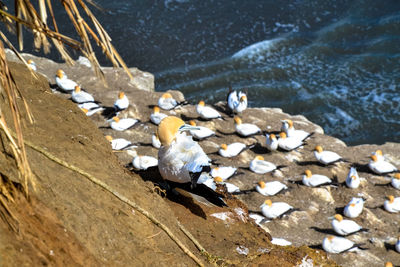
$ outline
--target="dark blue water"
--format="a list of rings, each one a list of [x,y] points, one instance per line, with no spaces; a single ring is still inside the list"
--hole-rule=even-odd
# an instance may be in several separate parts
[[[179,0],[151,1],[125,0],[113,1],[97,0],[106,11],[93,10],[112,38],[114,44],[129,66],[135,66],[155,74],[157,90],[180,89],[189,101],[197,102],[200,98],[210,103],[225,99],[228,86],[236,88],[248,88],[250,107],[279,107],[290,114],[302,114],[323,127],[326,133],[340,138],[349,144],[395,142],[400,142],[400,0],[374,1],[370,0],[340,1],[234,1],[230,0],[210,1]],[[64,23],[61,30],[68,35],[74,31]],[[66,22],[66,17],[60,13],[58,17]],[[101,58],[101,64],[109,64],[105,59]]]

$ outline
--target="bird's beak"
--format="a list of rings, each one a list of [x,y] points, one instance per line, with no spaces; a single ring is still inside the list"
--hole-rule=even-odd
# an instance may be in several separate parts
[[[200,130],[200,128],[198,127],[186,124],[182,125],[179,129],[179,131],[183,131],[196,130]]]

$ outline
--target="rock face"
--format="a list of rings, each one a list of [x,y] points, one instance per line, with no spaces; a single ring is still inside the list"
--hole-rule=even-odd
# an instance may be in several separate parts
[[[381,208],[386,195],[400,196],[400,192],[389,186],[377,186],[390,182],[389,178],[372,174],[366,166],[372,151],[380,149],[393,164],[400,168],[400,143],[387,143],[381,146],[365,145],[350,147],[338,139],[324,135],[321,127],[310,122],[303,116],[292,116],[277,108],[248,108],[241,116],[244,123],[250,122],[269,132],[280,132],[282,119],[292,119],[296,128],[315,133],[304,146],[290,152],[269,152],[265,147],[265,135],[243,138],[234,134],[233,118],[229,117],[224,102],[214,104],[224,118],[210,121],[199,120],[194,105],[186,105],[164,113],[179,116],[186,121],[194,119],[198,125],[208,127],[218,134],[199,143],[210,157],[221,165],[239,167],[239,174],[228,180],[243,190],[252,190],[258,181],[279,181],[290,187],[288,191],[269,197],[273,202],[285,201],[298,210],[280,219],[264,222],[263,228],[268,229],[271,236],[288,240],[296,246],[319,246],[326,235],[332,233],[329,217],[342,212],[344,206],[354,197],[366,197],[365,210],[355,221],[370,231],[347,237],[358,243],[366,243],[367,251],[328,256],[339,264],[345,266],[380,266],[386,261],[396,262],[398,255],[393,248],[393,238],[398,236],[400,214],[390,214]],[[323,254],[304,247],[297,248],[291,247],[279,252],[272,247],[263,231],[252,224],[247,216],[238,215],[238,208],[258,212],[266,197],[256,192],[238,195],[239,202],[229,202],[229,209],[210,208],[185,193],[177,200],[162,199],[153,192],[153,183],[160,181],[159,173],[141,172],[132,177],[117,167],[117,162],[101,133],[86,129],[93,123],[101,130],[103,135],[111,135],[115,138],[122,137],[140,145],[132,151],[115,153],[121,167],[132,162],[133,155],[147,155],[157,157],[158,150],[151,146],[151,136],[157,128],[149,120],[149,116],[161,93],[155,92],[153,75],[136,70],[134,84],[126,80],[120,70],[105,69],[106,76],[114,86],[106,89],[85,65],[69,68],[45,59],[40,59],[37,70],[49,79],[50,86],[54,84],[55,71],[61,68],[106,107],[112,107],[119,91],[124,91],[130,100],[132,106],[118,116],[123,117],[139,118],[143,122],[129,131],[116,132],[108,128],[109,124],[101,113],[87,119],[71,101],[64,101],[71,96],[52,90],[62,102],[48,110],[58,109],[69,114],[66,118],[71,124],[76,120],[81,121],[76,128],[62,129],[68,133],[52,132],[51,136],[58,135],[64,136],[63,146],[50,148],[64,157],[78,164],[73,152],[69,152],[70,143],[83,146],[88,162],[98,143],[105,152],[105,159],[97,159],[86,168],[101,176],[127,195],[139,200],[145,195],[150,195],[147,206],[160,205],[160,216],[171,224],[177,219],[214,255],[228,259],[227,263],[244,265],[250,262],[258,264],[270,258],[272,266],[304,264],[312,261],[315,266],[325,261]],[[121,250],[120,255],[110,256],[106,251],[103,258],[101,250],[110,251],[118,248],[117,237],[132,243],[131,237],[123,235],[141,227],[148,229],[148,235],[141,234],[140,238],[147,240],[139,250],[143,251],[154,245],[161,251],[166,265],[175,261],[166,255],[173,244],[169,244],[164,233],[155,227],[147,225],[129,207],[114,207],[108,203],[116,202],[111,196],[101,200],[86,193],[82,186],[86,183],[82,181],[69,190],[75,194],[74,200],[82,195],[81,204],[71,203],[70,212],[78,212],[72,219],[56,206],[70,201],[67,196],[59,197],[59,201],[52,204],[51,209],[66,227],[93,256],[95,260],[105,263],[117,262],[123,264],[128,250]],[[297,183],[307,168],[316,174],[323,174],[338,181],[338,185],[310,188]],[[312,152],[316,145],[340,154],[347,161],[328,166],[318,165]],[[242,142],[257,145],[233,158],[223,158],[215,153],[222,143]],[[284,166],[279,170],[262,175],[248,171],[249,163],[256,155],[262,155],[267,161]],[[364,179],[358,189],[349,189],[343,183],[352,164]],[[46,188],[61,196],[64,184],[59,184],[43,172],[38,177],[46,177]],[[106,212],[96,210],[96,205],[105,205],[103,210],[110,212],[119,228],[118,232],[107,230]],[[39,124],[32,136],[41,132],[41,139],[49,129]],[[101,249],[93,244],[111,238],[107,246]],[[166,245],[151,243],[148,239],[153,240],[153,234],[158,236]],[[99,219],[104,225],[93,232],[90,225],[96,224]],[[172,95],[180,101],[184,100],[181,92],[171,91]],[[122,224],[125,219],[143,225],[129,226]],[[52,195],[42,197],[38,194],[40,201],[47,203]],[[95,206],[85,204],[88,200],[93,201]],[[288,262],[272,262],[283,258]],[[102,170],[107,168],[107,174],[101,175]],[[40,145],[48,147],[45,141],[41,141]],[[118,169],[118,175],[109,170]],[[99,241],[94,235],[103,235]],[[79,148],[73,147],[74,151],[79,154]],[[170,213],[175,214],[173,218],[167,217]],[[87,215],[94,214],[96,218]],[[247,250],[247,256],[242,254]],[[86,226],[82,227],[83,220]]]

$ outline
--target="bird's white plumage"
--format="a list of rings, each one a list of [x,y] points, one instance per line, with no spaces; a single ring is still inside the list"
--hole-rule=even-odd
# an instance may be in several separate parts
[[[351,220],[344,219],[340,216],[342,215],[336,215],[331,224],[333,226],[332,227],[337,234],[344,236],[360,231],[363,228],[355,222]],[[338,218],[335,217],[337,216]]]
[[[278,140],[278,147],[286,151],[290,151],[295,149],[303,145],[304,144],[302,140],[295,137],[287,137],[286,134],[282,133],[281,132],[280,137]]]
[[[260,181],[256,187],[256,191],[265,196],[273,196],[280,192],[281,191],[287,189],[288,187],[284,184],[278,181],[274,181],[270,182],[266,182],[268,183],[261,182]]]
[[[399,190],[400,190],[400,173],[397,173],[394,175],[395,176],[391,178],[391,185],[395,188]]]
[[[228,94],[227,103],[228,101],[228,106],[232,112],[239,113],[243,112],[247,107],[248,103],[247,99],[247,95],[243,92],[240,91],[239,93],[235,90],[236,91],[232,91]]]
[[[156,125],[158,125],[161,121],[163,119],[169,116],[166,114],[161,113],[157,112],[153,112],[150,116],[150,118],[151,122],[152,122]]]
[[[165,93],[160,97],[158,101],[158,105],[161,109],[166,110],[170,110],[174,108],[178,105],[178,102],[173,98],[171,94],[167,93]]]
[[[314,151],[314,155],[318,162],[323,163],[321,164],[327,165],[338,161],[342,159],[342,157],[336,153],[331,151],[322,151],[322,148],[319,146],[316,147],[321,148],[320,152],[317,148]]]
[[[400,197],[393,198],[395,197],[391,196],[389,198],[391,197],[391,199],[388,199],[384,201],[384,206],[385,210],[391,213],[396,213],[400,212]]]
[[[122,118],[117,121],[113,119],[110,124],[111,128],[117,131],[122,131],[126,130],[135,125],[138,121],[137,119],[129,118]]]
[[[161,144],[159,139],[154,133],[152,136],[152,146],[158,149],[161,147]]]
[[[212,168],[210,173],[213,178],[217,177],[221,177],[224,181],[228,179],[237,172],[237,168],[230,166],[220,166],[218,167]]]
[[[287,137],[290,137],[302,140],[303,142],[307,137],[311,136],[309,135],[311,134],[303,130],[298,130],[294,128],[293,123],[291,120],[281,120],[282,124],[281,131],[282,131],[286,133]]]
[[[183,183],[191,182],[190,172],[196,173],[201,171],[203,166],[209,166],[211,161],[201,148],[197,142],[193,141],[192,136],[188,136],[183,132],[178,132],[175,138],[169,146],[161,146],[158,156],[159,160],[159,169],[163,178],[174,182]]]
[[[259,174],[263,174],[274,171],[277,168],[276,165],[270,162],[266,161],[261,157],[258,156],[254,158],[250,163],[249,169],[255,173]]]
[[[379,174],[383,174],[397,171],[397,168],[392,164],[384,160],[383,156],[381,157],[377,157],[376,155],[372,155],[369,163],[368,166],[374,173]]]
[[[236,132],[240,135],[244,137],[245,137],[256,134],[261,132],[261,130],[257,125],[248,123],[245,123],[241,124],[236,124],[235,127]]]
[[[132,163],[133,167],[137,170],[146,170],[151,167],[154,167],[158,165],[158,161],[155,157],[147,156],[137,156],[133,158]]]
[[[348,250],[354,246],[354,242],[345,238],[341,237],[333,236],[328,236],[323,239],[322,246],[325,251],[329,253],[334,253],[336,254]]]
[[[274,151],[277,150],[279,142],[278,141],[278,140],[274,134],[266,134],[266,146],[270,151]]]
[[[244,143],[236,142],[235,143],[229,144],[226,149],[224,149],[221,147],[218,152],[221,156],[226,157],[232,157],[236,156],[242,152],[246,147],[246,146]]]
[[[259,214],[255,213],[251,213],[250,212],[249,217],[253,219],[257,225],[260,225],[265,222],[269,222],[265,217]]]
[[[129,100],[127,96],[122,92],[120,92],[118,97],[117,99],[114,103],[114,108],[118,110],[123,110],[129,107]]]
[[[360,183],[360,178],[358,174],[356,169],[353,167],[351,167],[347,176],[346,180],[346,184],[349,188],[353,188],[354,189],[359,187]]]
[[[103,107],[99,107],[97,108],[93,108],[89,110],[83,109],[81,109],[85,112],[86,116],[90,116],[94,115],[94,114],[104,110],[104,108]]]
[[[332,181],[330,178],[324,175],[316,174],[312,174],[311,171],[307,170],[303,176],[302,179],[302,183],[307,186],[311,187],[315,187],[320,185],[327,184],[331,183]]]
[[[271,243],[275,245],[284,246],[291,246],[292,244],[291,242],[286,240],[282,238],[272,238]]]
[[[98,103],[93,102],[86,102],[88,103],[84,103],[78,104],[78,107],[81,108],[91,111],[89,110],[97,108],[101,107],[97,104]]]
[[[32,71],[37,71],[37,67],[35,62],[32,60],[28,60],[27,63],[30,69],[34,70]]]
[[[196,111],[201,118],[208,120],[222,117],[218,111],[211,107],[207,106],[204,105],[204,102],[200,101],[200,103],[196,105]]]
[[[92,95],[84,91],[81,91],[79,87],[77,85],[74,90],[75,91],[72,91],[71,97],[74,102],[79,103],[94,102],[94,99]]]
[[[66,76],[62,76],[62,78],[61,78],[57,76],[55,78],[57,86],[62,90],[66,92],[71,92],[76,88],[74,87],[78,85],[77,84],[76,82],[72,80],[67,78]]]
[[[395,249],[399,254],[400,252],[400,237],[399,237],[395,245]]]
[[[204,139],[212,136],[215,135],[215,132],[208,128],[203,126],[195,126],[199,129],[191,130],[189,131],[190,135],[191,135],[195,138],[199,140],[203,140]]]
[[[361,198],[359,198],[353,197],[349,203],[345,206],[344,211],[344,215],[347,217],[351,218],[355,218],[359,216],[362,213],[364,205],[364,200]]]
[[[118,138],[114,139],[108,138],[111,144],[112,149],[115,150],[122,150],[128,148],[132,148],[132,142],[123,138]]]
[[[284,202],[275,202],[268,204],[264,203],[260,206],[262,214],[266,217],[270,219],[273,219],[278,217],[282,215],[292,209],[294,208],[290,205]]]

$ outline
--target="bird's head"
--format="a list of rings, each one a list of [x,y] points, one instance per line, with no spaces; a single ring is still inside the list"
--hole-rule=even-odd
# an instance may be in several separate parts
[[[386,262],[385,265],[385,267],[393,267],[393,264],[390,262]]]
[[[239,101],[242,102],[248,101],[247,100],[247,96],[245,95],[243,95],[241,96]]]
[[[203,106],[204,107],[205,106],[205,102],[202,100],[200,100],[198,104],[199,106]]]
[[[318,145],[314,148],[314,152],[315,151],[319,153],[321,153],[323,150],[322,146]]]
[[[395,175],[394,173],[394,178],[400,180],[400,173],[396,173]]]
[[[190,120],[189,123],[191,126],[196,126],[196,122],[194,120]]]
[[[112,136],[108,135],[104,137],[110,142],[113,140]]]
[[[31,59],[30,59],[26,62],[29,64],[34,64],[34,61]]]
[[[379,150],[379,149],[375,151],[375,155],[382,156],[383,156],[382,150]]]
[[[234,120],[235,124],[238,125],[242,124],[242,121],[240,117],[236,116],[235,115]]]
[[[262,161],[265,159],[260,155],[258,155],[253,159]]]
[[[224,180],[220,177],[218,176],[214,178],[214,182],[217,183],[222,183],[223,181]]]
[[[271,140],[276,140],[276,138],[275,134],[270,134],[269,137]]]
[[[89,110],[85,108],[81,108],[82,111],[86,114],[87,114]]]
[[[343,220],[343,219],[342,215],[338,214],[334,215],[334,217],[338,222],[339,220],[339,222]]]
[[[283,139],[287,138],[287,136],[285,132],[280,132],[279,135],[279,137]]]
[[[124,92],[119,92],[118,97],[120,99],[124,98],[125,95]]]
[[[353,180],[356,180],[358,178],[354,175],[353,174],[350,178]]]
[[[266,199],[264,202],[265,205],[272,206],[272,201],[270,199]]]
[[[74,92],[77,93],[79,93],[81,90],[80,86],[78,85],[77,84],[74,88]]]
[[[121,120],[117,117],[115,115],[112,119],[112,121],[115,121],[117,123]]]
[[[221,148],[224,150],[227,150],[228,148],[227,144],[221,144]]]
[[[64,77],[64,71],[60,69],[58,69],[56,73],[56,76],[61,79]]]
[[[156,114],[160,112],[160,108],[158,106],[154,106],[153,109],[153,113]]]
[[[388,201],[389,199],[389,203],[393,203],[395,198],[394,197],[393,195],[389,195],[390,196],[387,196]]]
[[[378,160],[378,159],[377,155],[371,155],[371,157],[372,161],[377,162]]]
[[[289,119],[286,119],[281,121],[283,124],[287,124],[288,128],[293,128],[293,121]]]
[[[168,116],[162,120],[158,126],[157,131],[158,136],[160,141],[163,146],[167,146],[171,144],[171,143],[176,137],[179,132],[190,130],[198,130],[198,128],[184,123],[184,121],[177,117],[173,116]]]
[[[172,98],[172,95],[169,93],[165,93],[160,97],[165,99],[169,98]]]
[[[330,235],[328,236],[327,237],[328,241],[332,242],[335,237],[335,236]]]
[[[304,175],[305,173],[306,178],[310,178],[312,175],[312,174],[311,170],[307,170],[309,169],[305,170]]]
[[[259,187],[263,188],[261,189],[265,188],[266,185],[265,182],[261,181],[258,182]]]

